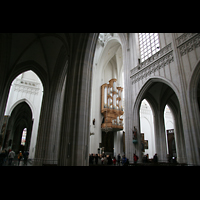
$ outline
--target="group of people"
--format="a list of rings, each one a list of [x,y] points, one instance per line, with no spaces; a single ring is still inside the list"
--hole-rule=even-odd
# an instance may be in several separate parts
[[[129,158],[128,160],[124,154],[121,158],[121,155],[119,154],[118,153],[117,157],[113,157],[112,159],[110,155],[101,154],[103,155],[95,154],[90,154],[89,157],[89,162],[90,166],[93,165],[109,165],[120,166],[120,165],[124,166],[128,166],[129,164]]]
[[[154,154],[153,159],[149,159],[149,155],[147,154],[143,156],[142,162],[145,163],[149,163],[150,161],[154,163],[154,164],[158,163],[158,157],[156,152],[155,155]]]
[[[114,156],[113,159],[112,159],[110,155],[107,155],[107,156],[104,154],[100,155],[102,154],[98,155],[100,154],[89,154],[89,164],[91,165],[95,165],[93,164],[98,165],[101,163],[103,165],[109,165],[116,164],[116,160]]]
[[[116,157],[111,158],[111,156],[109,155],[106,156],[105,154],[100,155],[98,154],[89,154],[89,162],[90,166],[93,165],[109,165],[120,166],[120,163],[123,166],[128,166],[129,164],[129,159],[124,155],[123,154],[122,158],[120,154],[118,154],[116,159]],[[134,165],[136,165],[139,159],[139,158],[134,152],[133,157]],[[148,163],[149,161],[148,154],[142,158],[143,163]],[[158,163],[158,158],[157,153],[156,153],[153,158],[153,163]]]
[[[8,165],[11,166],[15,157],[16,154],[14,154],[16,153],[12,150],[10,148],[8,152],[5,148],[5,150],[1,151],[0,156],[0,166],[5,165],[8,160]],[[29,157],[29,153],[28,151],[24,151],[22,154],[22,150],[21,152],[20,150],[17,156],[18,162],[18,166],[19,166],[21,159],[24,158],[24,165],[27,165],[28,155]]]

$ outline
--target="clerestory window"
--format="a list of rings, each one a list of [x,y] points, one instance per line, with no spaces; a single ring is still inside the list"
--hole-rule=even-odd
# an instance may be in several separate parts
[[[142,62],[153,55],[154,54],[160,50],[160,46],[159,37],[158,33],[140,33],[138,34],[139,38],[139,45],[140,49],[141,61]]]

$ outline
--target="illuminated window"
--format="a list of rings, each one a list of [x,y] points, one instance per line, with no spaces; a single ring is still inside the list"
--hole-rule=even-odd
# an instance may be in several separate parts
[[[22,133],[21,145],[25,146],[26,138],[27,132],[27,128],[24,128],[23,132]]]
[[[138,34],[139,36],[139,42],[141,58],[141,62],[142,62],[153,55],[154,54],[160,50],[159,36],[158,33],[140,33]]]

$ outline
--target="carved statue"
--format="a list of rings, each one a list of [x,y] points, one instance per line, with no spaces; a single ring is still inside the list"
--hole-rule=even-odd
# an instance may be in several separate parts
[[[134,125],[133,136],[133,140],[137,140],[137,129]]]

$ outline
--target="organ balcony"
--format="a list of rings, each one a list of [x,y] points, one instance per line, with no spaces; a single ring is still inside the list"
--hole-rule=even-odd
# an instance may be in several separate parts
[[[101,112],[103,115],[104,116],[103,121],[101,127],[102,131],[108,132],[111,131],[118,131],[123,130],[123,113],[124,113],[122,105],[123,105],[123,88],[121,87],[116,87],[116,83],[117,79],[111,79],[109,82],[109,84],[103,84],[101,87]]]

